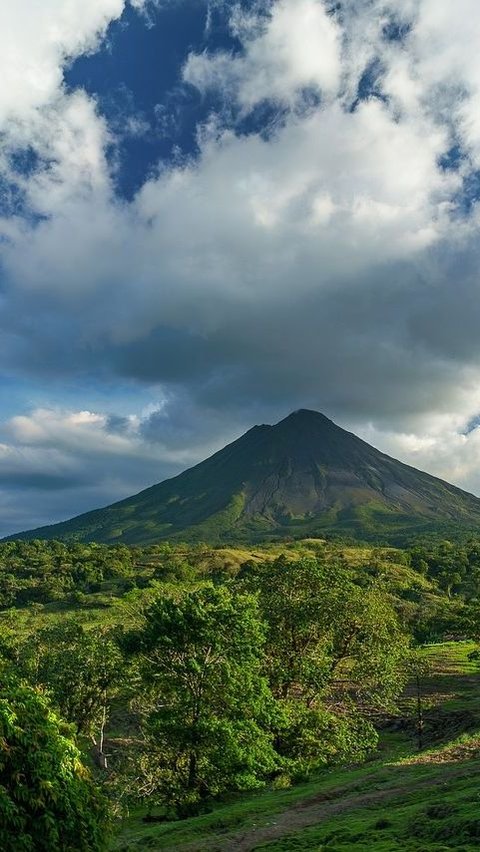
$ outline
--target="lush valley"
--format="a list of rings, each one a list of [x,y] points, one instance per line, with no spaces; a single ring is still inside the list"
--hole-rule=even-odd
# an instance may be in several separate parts
[[[68,721],[72,748],[78,748],[95,788],[74,793],[80,824],[86,801],[93,821],[89,836],[75,847],[63,834],[63,848],[226,850],[231,849],[474,849],[477,836],[475,777],[480,720],[476,640],[479,633],[480,541],[423,543],[401,550],[389,547],[351,546],[318,538],[251,548],[161,543],[142,548],[59,542],[6,542],[0,545],[0,600],[2,700],[12,713],[24,713],[26,689],[31,701],[45,701],[61,725]],[[56,848],[47,832],[44,845],[29,846],[29,821],[24,802],[17,802],[17,824],[24,825],[25,848]],[[419,730],[418,697],[424,719]]]

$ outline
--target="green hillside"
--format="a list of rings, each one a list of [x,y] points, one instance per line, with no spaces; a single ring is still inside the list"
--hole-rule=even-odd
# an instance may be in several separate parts
[[[469,661],[472,643],[459,642],[431,645],[426,648],[432,668],[422,685],[426,707],[425,718],[426,748],[419,753],[416,748],[414,714],[414,683],[407,688],[402,704],[402,714],[385,721],[377,753],[365,765],[329,770],[315,779],[286,790],[264,792],[254,796],[238,798],[215,808],[211,813],[178,823],[159,825],[141,823],[141,811],[126,819],[112,849],[119,851],[150,849],[165,852],[248,852],[264,850],[275,852],[351,852],[393,852],[397,850],[421,852],[439,852],[451,850],[474,852],[480,845],[480,820],[478,810],[478,783],[480,775],[480,677],[477,665]]]
[[[62,523],[17,534],[12,539],[52,539],[135,544],[147,544],[162,540],[254,543],[288,537],[302,538],[329,533],[361,540],[401,544],[416,536],[442,535],[455,538],[480,528],[480,500],[456,487],[390,458],[316,412],[302,410],[294,413],[275,426],[256,426],[237,440],[194,468],[108,507],[87,513]]]

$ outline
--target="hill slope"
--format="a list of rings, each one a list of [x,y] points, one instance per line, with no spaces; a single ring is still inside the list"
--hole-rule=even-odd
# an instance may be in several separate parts
[[[244,852],[319,852],[327,849],[331,852],[441,852],[474,852],[479,849],[480,823],[478,816],[478,778],[480,770],[479,695],[480,681],[477,667],[467,657],[473,646],[468,643],[447,643],[427,648],[432,668],[422,684],[425,705],[426,751],[417,751],[415,725],[415,685],[408,688],[399,718],[387,720],[381,733],[380,750],[364,765],[328,768],[307,782],[290,788],[239,796],[228,803],[218,804],[213,811],[187,820],[154,824],[142,822],[139,812],[126,820],[112,847],[117,851],[153,849],[165,852]]]
[[[203,462],[177,476],[103,509],[92,511],[62,523],[21,533],[10,538],[70,539],[105,542],[147,543],[162,539],[221,541],[260,541],[274,537],[317,535],[327,532],[339,532],[361,538],[400,542],[412,534],[480,529],[480,499],[436,478],[390,458],[316,412],[301,410],[290,415],[275,426],[255,426],[240,438]]]

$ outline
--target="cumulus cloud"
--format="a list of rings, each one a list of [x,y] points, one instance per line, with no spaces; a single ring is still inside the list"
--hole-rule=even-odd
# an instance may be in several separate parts
[[[76,56],[94,50],[106,33],[109,24],[122,14],[126,0],[76,0],[66,3],[61,0],[47,0],[41,3],[20,0],[14,4],[4,4],[0,13],[0,64],[2,79],[0,98],[0,170],[5,180],[18,185],[20,191],[33,192],[29,202],[35,208],[35,192],[46,188],[36,175],[32,187],[22,179],[22,170],[16,169],[12,157],[23,151],[32,157],[33,165],[46,170],[50,178],[47,190],[64,194],[64,183],[70,184],[72,177],[78,191],[85,180],[99,180],[103,169],[104,151],[103,124],[95,114],[95,105],[79,92],[69,95],[63,85],[64,66]],[[7,235],[9,226],[4,225]]]
[[[33,378],[91,376],[102,382],[130,381],[159,385],[170,405],[129,420],[125,413],[85,415],[36,411],[13,418],[4,426],[5,446],[0,472],[48,469],[72,484],[86,469],[91,471],[85,493],[123,496],[127,487],[151,481],[150,457],[159,461],[158,475],[191,462],[258,419],[273,421],[293,407],[308,405],[372,435],[378,445],[475,490],[478,434],[464,435],[466,423],[479,412],[479,213],[470,187],[480,165],[480,56],[477,51],[480,13],[474,0],[463,0],[453,9],[429,0],[346,0],[341,5],[314,0],[281,0],[253,5],[247,13],[232,5],[230,27],[242,48],[236,53],[192,52],[183,70],[183,80],[204,95],[215,91],[220,107],[198,130],[198,157],[159,166],[130,203],[116,197],[107,155],[116,133],[85,91],[67,92],[62,85],[62,68],[73,55],[92,50],[124,7],[120,0],[63,3],[51,0],[32,12],[23,31],[15,10],[0,12],[1,33],[11,30],[16,53],[0,52],[9,80],[0,97],[4,173],[23,195],[23,210],[9,210],[0,223],[2,246],[2,301],[0,355],[5,370]],[[281,110],[281,118],[267,134],[249,119],[261,102]],[[28,171],[15,169],[13,153],[30,149],[35,155]],[[123,484],[105,486],[113,458]]]
[[[425,470],[474,494],[480,494],[480,430],[478,426],[466,435],[463,429],[464,424],[462,416],[452,415],[438,418],[430,418],[420,432],[382,431],[372,426],[359,425],[358,433],[372,445],[380,446],[383,451],[421,470]]]
[[[332,16],[328,15],[324,3],[313,0],[278,0],[264,21],[251,12],[234,11],[231,22],[233,32],[244,41],[244,54],[238,57],[219,52],[211,56],[204,54],[191,54],[184,70],[184,79],[202,91],[212,88],[222,88],[226,95],[238,98],[244,110],[249,110],[263,100],[273,99],[294,104],[302,90],[313,87],[326,96],[333,96],[339,88],[341,71],[340,54],[340,31]]]
[[[109,23],[121,15],[125,0],[71,0],[67,3],[62,0],[44,0],[40,3],[33,3],[28,0],[17,0],[16,4],[3,4],[0,14],[2,84],[0,96],[0,123],[4,126],[6,121],[27,121],[33,111],[50,103],[62,86],[64,64],[74,56],[94,49],[99,40],[105,33]]]

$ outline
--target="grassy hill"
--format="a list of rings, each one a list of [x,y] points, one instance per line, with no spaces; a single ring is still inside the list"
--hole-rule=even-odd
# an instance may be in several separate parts
[[[337,852],[392,852],[396,850],[475,852],[480,845],[480,817],[478,811],[478,783],[480,775],[480,675],[476,664],[468,660],[471,643],[459,642],[428,646],[432,669],[422,686],[425,704],[425,735],[427,748],[419,753],[416,748],[414,687],[407,689],[402,705],[402,715],[384,722],[378,753],[365,765],[326,771],[316,779],[287,790],[270,791],[247,797],[239,797],[216,807],[211,813],[177,823],[151,824],[142,822],[142,812],[137,812],[124,822],[112,848],[118,852],[145,849],[181,852],[245,852],[264,849],[273,852],[317,852],[328,849]]]
[[[360,540],[402,544],[416,536],[442,535],[455,538],[480,529],[480,499],[449,484],[390,458],[316,412],[299,410],[275,426],[256,426],[236,441],[192,469],[108,507],[90,512],[59,524],[23,532],[11,537],[21,539],[58,539],[70,541],[139,544],[153,543],[162,540],[254,543],[290,537],[296,538],[333,534]]]

